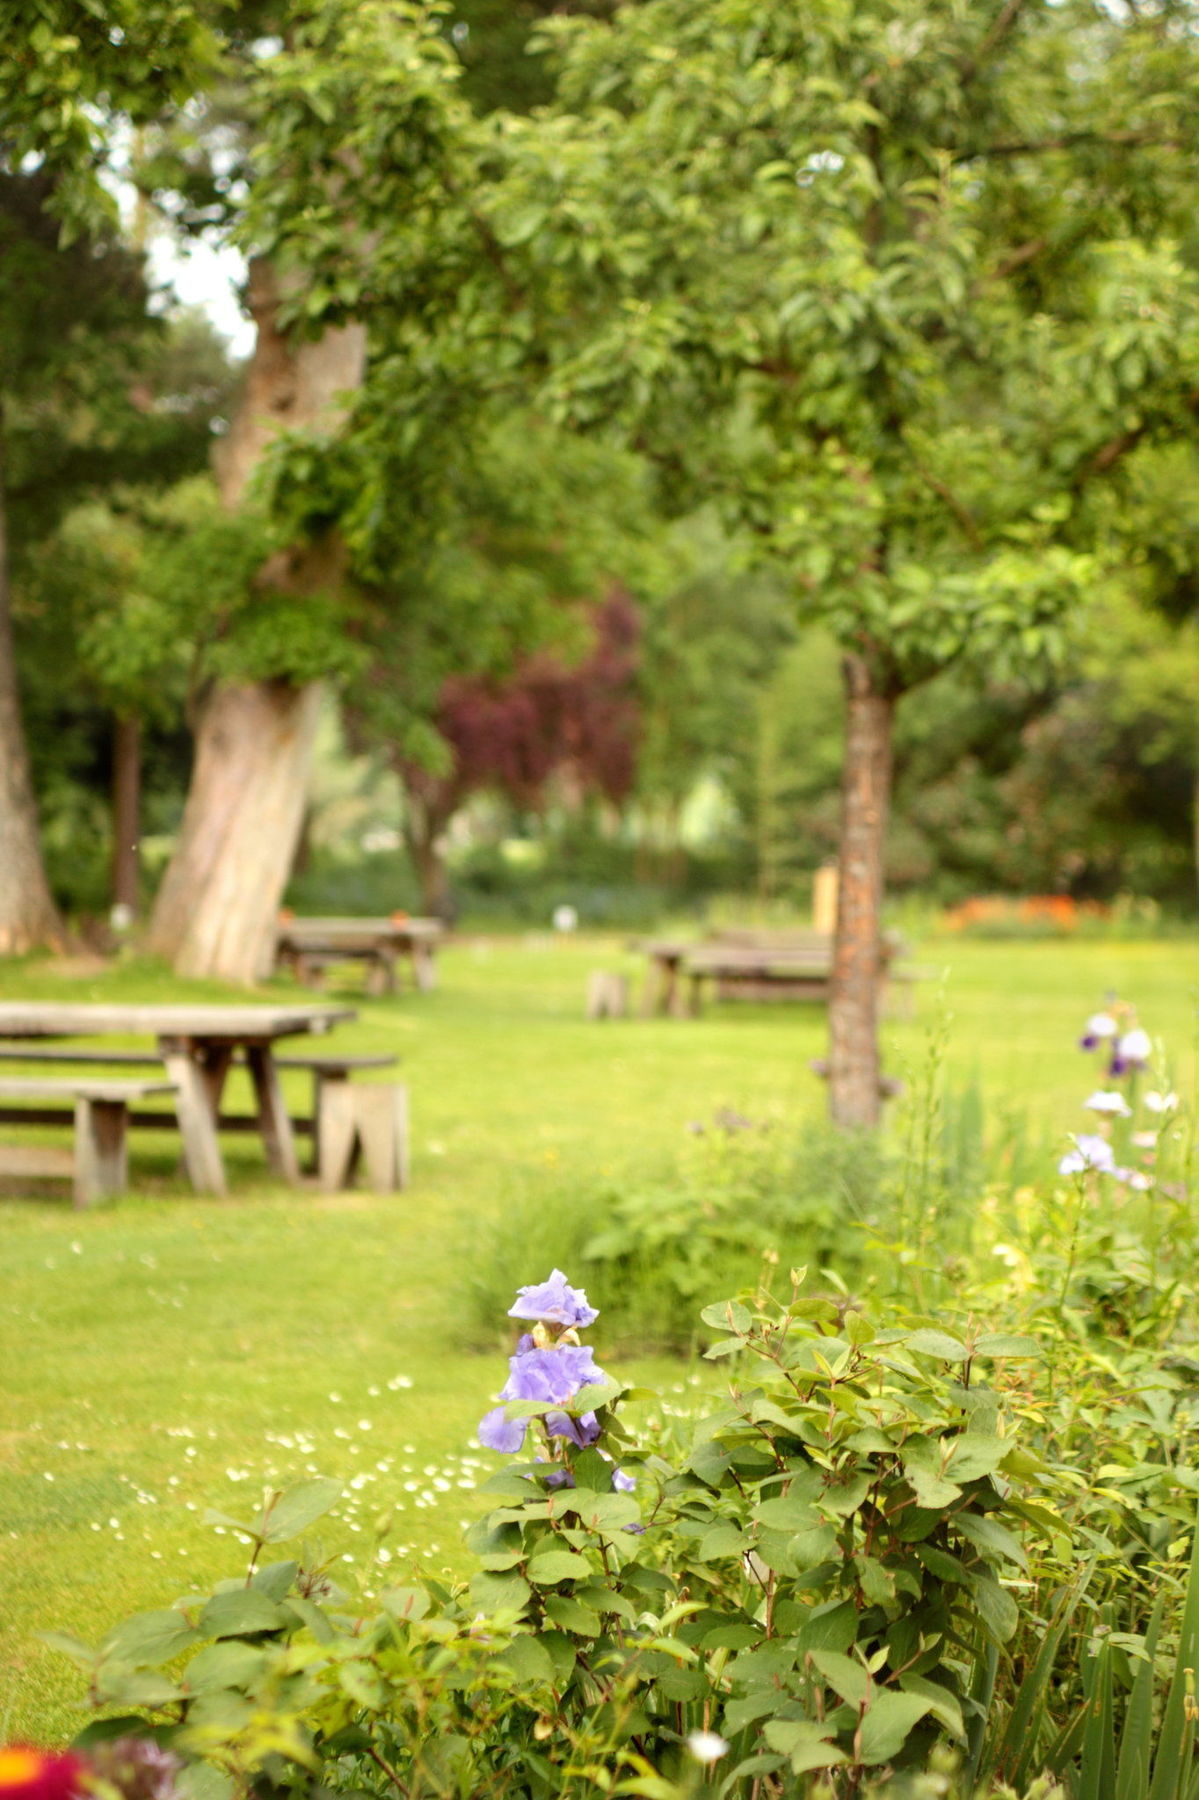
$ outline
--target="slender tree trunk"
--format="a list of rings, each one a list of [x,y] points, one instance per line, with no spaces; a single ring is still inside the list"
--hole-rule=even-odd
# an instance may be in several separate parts
[[[0,954],[13,954],[39,947],[63,948],[66,934],[51,896],[43,862],[36,807],[19,699],[9,597],[8,554],[3,453],[3,413],[0,409]]]
[[[894,695],[880,688],[865,658],[849,653],[842,664],[848,703],[843,786],[837,922],[830,1001],[829,1103],[833,1122],[845,1128],[869,1128],[879,1123],[881,1066],[878,1038],[878,1012],[883,864],[891,781]]]
[[[274,919],[292,865],[306,801],[321,690],[318,683],[300,687],[269,681],[217,686],[205,701],[199,721],[192,778],[178,846],[156,902],[150,934],[151,948],[173,960],[179,972],[250,982],[266,971]],[[365,331],[357,324],[326,333],[316,342],[294,341],[278,330],[277,317],[282,294],[273,268],[260,259],[251,264],[248,305],[258,328],[244,399],[216,462],[224,503],[236,508],[258,461],[278,430],[314,426],[328,431],[338,423],[342,395],[360,384],[365,362]],[[259,577],[261,586],[303,595],[329,586],[341,576],[339,548],[330,542],[300,546],[273,559]]]
[[[448,919],[450,911],[448,872],[442,845],[442,837],[447,821],[432,808],[424,804],[409,791],[404,832],[406,845],[418,880],[422,912],[427,916]]]
[[[112,904],[126,910],[130,920],[137,915],[139,901],[140,865],[141,722],[137,717],[128,716],[114,720],[113,751],[112,809],[113,840]]]

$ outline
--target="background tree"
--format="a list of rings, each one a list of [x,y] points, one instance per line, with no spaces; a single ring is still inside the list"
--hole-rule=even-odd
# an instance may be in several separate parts
[[[316,255],[334,318],[341,282],[370,297],[392,332],[453,388],[533,370],[557,415],[587,430],[617,430],[657,464],[672,499],[721,498],[738,528],[790,569],[809,612],[827,621],[844,647],[847,737],[841,832],[841,893],[830,1022],[830,1098],[835,1119],[853,1127],[877,1120],[880,1080],[876,1010],[883,861],[896,701],[959,659],[1024,670],[1061,651],[1060,621],[1091,584],[1097,520],[1087,497],[1135,446],[1193,430],[1195,281],[1177,248],[1194,158],[1189,103],[1196,51],[1176,6],[1119,14],[1080,4],[1003,5],[986,18],[927,3],[798,14],[789,5],[653,0],[606,23],[553,20],[561,69],[554,113],[446,147],[437,217],[407,214],[402,234],[386,229],[399,197],[386,169],[363,162],[355,204],[382,236],[368,276],[330,240]]]

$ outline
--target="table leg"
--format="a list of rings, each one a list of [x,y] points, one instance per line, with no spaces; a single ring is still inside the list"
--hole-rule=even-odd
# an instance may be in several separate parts
[[[176,1110],[183,1146],[184,1159],[189,1179],[195,1191],[225,1197],[227,1184],[216,1129],[216,1109],[212,1100],[214,1069],[206,1068],[193,1056],[191,1046],[186,1040],[161,1038],[159,1048],[167,1075],[176,1087]],[[224,1074],[222,1069],[217,1087],[217,1104]]]
[[[412,960],[414,983],[419,992],[432,992],[436,984],[435,957],[431,946],[419,943],[412,946]]]
[[[279,1077],[270,1046],[265,1044],[251,1044],[246,1046],[246,1058],[256,1098],[260,1132],[271,1169],[294,1187],[300,1185],[300,1171],[290,1119],[283,1102]]]

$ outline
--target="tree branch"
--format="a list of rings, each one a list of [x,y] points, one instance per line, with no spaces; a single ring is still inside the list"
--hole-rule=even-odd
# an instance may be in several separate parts
[[[1119,130],[1108,132],[1081,131],[1064,133],[1043,139],[1013,141],[981,146],[955,154],[952,159],[955,165],[986,158],[1031,155],[1063,150],[1085,145],[1104,146],[1112,148],[1131,148],[1143,146],[1178,148],[1178,140],[1171,137],[1161,137],[1148,130]]]
[[[960,78],[964,85],[973,80],[982,64],[998,46],[1017,21],[1027,0],[1006,0],[1005,4],[976,51],[965,59],[960,68]]]
[[[949,510],[973,549],[980,552],[983,548],[982,535],[970,511],[941,478],[923,466],[905,435],[901,433],[901,439],[917,475],[942,501]]]

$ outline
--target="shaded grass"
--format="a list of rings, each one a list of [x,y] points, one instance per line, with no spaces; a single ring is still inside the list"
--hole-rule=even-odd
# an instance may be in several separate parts
[[[195,1200],[180,1183],[170,1136],[134,1137],[135,1197],[83,1216],[51,1197],[0,1204],[0,1594],[0,1733],[61,1740],[77,1727],[75,1672],[36,1642],[38,1628],[66,1629],[91,1640],[127,1612],[160,1604],[239,1565],[235,1546],[201,1522],[206,1506],[245,1515],[265,1482],[287,1483],[311,1469],[363,1480],[328,1530],[326,1547],[368,1586],[379,1577],[366,1549],[375,1512],[395,1506],[391,1572],[415,1557],[426,1567],[460,1567],[459,1524],[474,1508],[472,1428],[504,1374],[496,1357],[473,1354],[457,1301],[472,1260],[486,1256],[488,1228],[515,1206],[584,1212],[597,1175],[617,1183],[676,1158],[686,1124],[731,1106],[752,1116],[817,1114],[823,1096],[806,1063],[824,1049],[823,1011],[805,1007],[714,1008],[701,1021],[584,1022],[581,1001],[590,968],[636,966],[613,940],[464,942],[445,953],[438,992],[365,1003],[338,1043],[399,1054],[413,1094],[415,1186],[405,1196],[279,1194],[249,1139],[230,1144],[233,1199]],[[1145,1025],[1168,1038],[1189,1081],[1196,955],[1187,943],[934,944],[922,958],[948,961],[949,1079],[978,1078],[989,1118],[1008,1108],[1018,1134],[1077,1129],[1091,1069],[1073,1048],[1081,1019],[1110,987],[1138,1000]],[[5,996],[108,1000],[224,997],[217,985],[184,983],[137,963],[112,970],[33,963],[3,969]],[[889,1065],[910,1075],[920,1069],[937,1000],[926,986],[918,1018],[887,1023]],[[637,1377],[679,1382],[679,1365],[638,1358]],[[286,1076],[292,1101],[307,1105],[307,1078]],[[534,1242],[522,1280],[543,1276]],[[603,1319],[593,1335],[604,1361]]]

